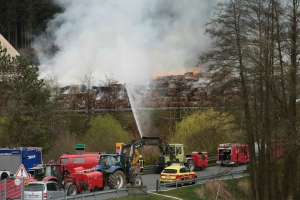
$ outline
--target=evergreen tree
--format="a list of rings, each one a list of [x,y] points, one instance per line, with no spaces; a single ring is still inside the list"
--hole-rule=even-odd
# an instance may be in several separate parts
[[[7,54],[6,49],[3,49],[0,44],[0,88],[1,98],[0,102],[1,108],[0,123],[1,121],[0,132],[0,146],[39,146],[43,147],[44,154],[49,148],[49,138],[51,137],[50,132],[49,118],[52,110],[50,99],[50,93],[42,79],[38,79],[38,67],[34,66],[30,66],[28,61],[21,56],[13,57]]]

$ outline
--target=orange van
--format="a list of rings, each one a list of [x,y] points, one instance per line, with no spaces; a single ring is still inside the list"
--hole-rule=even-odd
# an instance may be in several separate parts
[[[64,173],[71,174],[76,172],[75,168],[82,167],[80,168],[86,169],[90,169],[97,165],[98,165],[98,161],[100,157],[100,155],[96,153],[93,153],[89,154],[70,154],[62,155],[57,162],[57,164],[60,164],[66,166],[64,169],[65,171],[61,172]]]

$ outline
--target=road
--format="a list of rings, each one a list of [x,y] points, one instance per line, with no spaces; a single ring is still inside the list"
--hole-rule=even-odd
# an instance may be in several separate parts
[[[230,178],[237,177],[237,175],[232,175],[231,172],[241,171],[242,170],[246,170],[246,165],[241,165],[238,167],[227,167],[215,166],[207,168],[205,171],[196,171],[198,178],[200,177],[216,175],[221,175],[222,173],[221,179],[226,179]],[[157,185],[157,180],[159,180],[159,174],[147,174],[143,175],[143,185],[147,185],[147,192],[156,191]],[[127,192],[123,191],[124,192],[114,193],[105,194],[90,196],[92,197],[84,197],[85,200],[92,200],[99,199],[103,200],[107,199],[120,197],[123,196],[127,196],[128,194]],[[165,190],[169,190],[173,188],[174,187],[167,187],[161,186],[160,189],[161,191]],[[200,184],[209,181],[207,180],[202,180],[197,182],[197,184]],[[108,192],[108,189],[103,190]],[[78,198],[76,199],[80,199],[82,198]]]

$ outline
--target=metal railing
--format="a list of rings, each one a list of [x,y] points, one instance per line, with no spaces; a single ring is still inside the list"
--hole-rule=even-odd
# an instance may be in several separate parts
[[[79,195],[66,196],[63,198],[59,198],[56,200],[63,200],[72,199],[74,200],[79,199],[83,199],[87,197],[93,197],[96,199],[94,200],[104,199],[100,197],[102,196],[100,195],[109,194],[115,194],[113,198],[118,198],[120,197],[122,193],[126,193],[126,197],[127,195],[127,188],[122,188],[117,190],[115,189],[106,190],[97,192],[89,192],[78,194]]]

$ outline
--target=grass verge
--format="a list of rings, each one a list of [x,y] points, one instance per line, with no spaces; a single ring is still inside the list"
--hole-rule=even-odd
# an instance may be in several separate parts
[[[244,177],[240,178],[223,180],[213,180],[204,184],[192,185],[187,187],[183,187],[166,191],[161,191],[153,193],[143,196],[133,196],[119,197],[118,200],[165,200],[176,199],[181,200],[179,199],[186,200],[209,200],[213,199],[224,200],[250,200],[252,196],[248,177]],[[110,200],[117,200],[117,198],[114,198]]]

